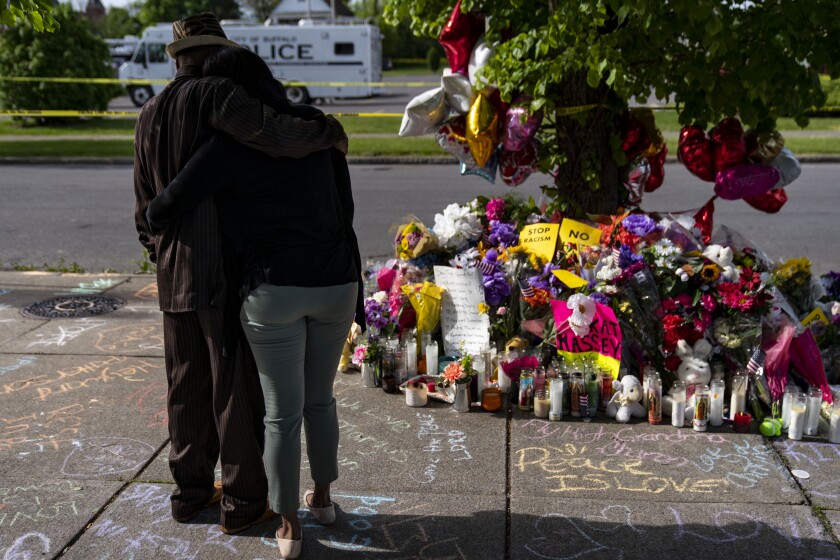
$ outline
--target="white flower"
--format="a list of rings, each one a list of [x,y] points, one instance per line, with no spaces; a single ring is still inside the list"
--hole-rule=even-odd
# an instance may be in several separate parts
[[[382,303],[388,301],[389,297],[388,293],[385,291],[379,291],[375,293],[370,297],[373,299],[378,303]]]
[[[442,246],[452,250],[459,250],[463,248],[471,241],[475,241],[481,236],[482,230],[481,223],[477,215],[472,212],[468,206],[460,206],[455,202],[445,208],[443,214],[435,214],[434,232],[437,236]]]
[[[832,305],[831,310],[832,317],[840,315],[840,302],[835,301]]]
[[[571,296],[567,302],[567,307],[573,311],[568,320],[571,330],[579,337],[584,337],[589,333],[590,327],[596,312],[596,302],[586,295],[578,293]]]
[[[475,268],[480,257],[479,251],[475,248],[470,248],[465,251],[460,253],[449,261],[450,266],[462,269]]]
[[[621,274],[622,272],[621,268],[612,265],[611,261],[610,263],[603,267],[598,271],[596,275],[596,279],[603,282],[607,282],[611,281]]]
[[[611,295],[612,294],[618,293],[618,288],[614,285],[610,284],[606,284],[602,285],[595,286],[595,291],[602,293]]]

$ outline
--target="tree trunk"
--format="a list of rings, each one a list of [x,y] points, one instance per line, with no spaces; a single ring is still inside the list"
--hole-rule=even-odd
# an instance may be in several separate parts
[[[565,207],[565,215],[581,217],[586,213],[599,214],[614,214],[623,198],[618,165],[613,159],[610,138],[616,126],[614,114],[602,105],[607,102],[609,94],[606,86],[596,89],[588,86],[585,70],[567,76],[562,91],[558,92],[555,119],[558,150],[566,156],[567,161],[558,167],[555,183],[561,208]],[[564,109],[596,104],[595,108],[567,116],[563,116]]]

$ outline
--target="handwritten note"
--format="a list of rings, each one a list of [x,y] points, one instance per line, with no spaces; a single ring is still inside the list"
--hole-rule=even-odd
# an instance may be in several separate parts
[[[448,267],[434,266],[435,284],[445,289],[441,302],[441,324],[445,354],[459,353],[462,345],[465,352],[478,353],[483,348],[489,345],[489,317],[479,312],[479,304],[484,303],[484,293],[481,272],[477,269],[457,269]]]

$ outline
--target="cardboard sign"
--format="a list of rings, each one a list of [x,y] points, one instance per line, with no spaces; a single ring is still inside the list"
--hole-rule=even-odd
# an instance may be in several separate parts
[[[520,233],[520,244],[530,252],[544,259],[549,261],[553,259],[556,246],[559,227],[559,224],[539,223],[525,226]]]
[[[557,341],[558,354],[568,362],[587,360],[612,373],[614,379],[618,378],[621,356],[622,333],[618,322],[612,309],[608,306],[596,303],[596,312],[590,327],[590,331],[585,337],[579,337],[569,328],[568,320],[572,313],[565,301],[557,300],[552,300],[551,304],[558,332]]]
[[[599,245],[602,231],[598,228],[589,226],[580,222],[569,219],[564,219],[560,227],[560,239],[565,243],[570,243],[590,246]]]
[[[571,272],[566,270],[553,270],[552,273],[562,282],[571,289],[575,289],[588,285],[587,281]]]
[[[802,318],[801,324],[804,326],[808,326],[815,321],[822,323],[829,326],[830,322],[821,308],[817,307],[803,319]]]
[[[485,302],[481,271],[477,268],[467,269],[459,269],[448,267],[434,266],[435,284],[444,289],[441,299],[441,311],[440,315],[444,346],[444,353],[448,355],[460,354],[462,350],[471,354],[476,354],[489,345],[489,316],[479,313],[478,305]]]

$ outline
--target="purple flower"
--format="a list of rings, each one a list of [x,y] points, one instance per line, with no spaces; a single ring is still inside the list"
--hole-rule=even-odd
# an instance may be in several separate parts
[[[365,316],[367,324],[379,330],[381,330],[387,326],[392,320],[390,314],[390,307],[388,301],[380,302],[372,298],[367,298],[364,305],[365,311]]]
[[[508,247],[518,244],[519,240],[519,236],[512,224],[507,223],[496,220],[490,220],[490,232],[488,238],[490,245]]]
[[[619,268],[626,269],[632,265],[643,260],[643,257],[634,253],[631,247],[627,245],[621,245],[619,249]]]
[[[622,226],[630,233],[640,236],[645,236],[657,230],[657,224],[653,219],[644,214],[632,214],[622,219]]]
[[[485,300],[488,305],[495,307],[501,305],[510,296],[511,288],[504,273],[500,270],[494,270],[491,274],[483,276],[483,282],[485,294]]]
[[[605,305],[609,305],[610,299],[606,294],[599,292],[593,292],[589,294],[590,298],[597,303]]]
[[[556,265],[550,262],[545,265],[542,274],[529,277],[528,282],[532,287],[548,291],[557,299],[565,286],[551,271],[564,268],[560,265]]]

